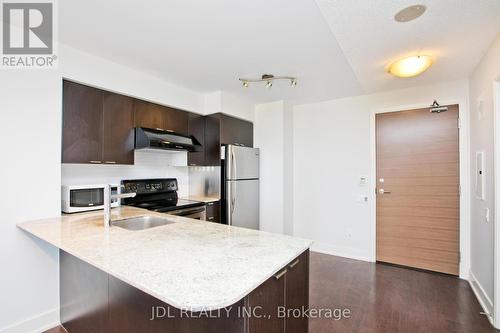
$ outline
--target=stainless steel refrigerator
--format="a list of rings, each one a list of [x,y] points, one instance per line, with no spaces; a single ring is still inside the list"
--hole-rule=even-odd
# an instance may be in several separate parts
[[[223,188],[222,192],[223,196],[223,221],[229,225],[254,229],[259,230],[259,149],[232,145],[228,145],[223,148],[223,155],[222,182]]]

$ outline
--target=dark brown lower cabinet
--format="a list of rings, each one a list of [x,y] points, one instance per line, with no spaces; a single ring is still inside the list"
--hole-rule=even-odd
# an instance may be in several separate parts
[[[308,327],[307,317],[299,320],[281,315],[286,310],[308,308],[309,266],[309,250],[306,251],[279,272],[237,303],[225,309],[208,312],[183,312],[65,252],[60,249],[60,316],[62,325],[70,333],[233,333],[275,333],[282,332],[307,333]],[[156,318],[151,320],[155,313]]]
[[[245,305],[247,309],[251,310],[252,320],[249,320],[248,325],[248,333],[259,333],[263,332],[270,333],[284,333],[284,328],[285,319],[279,316],[279,309],[285,307],[285,276],[286,272],[284,270],[275,275],[262,284],[247,297]]]
[[[286,307],[287,311],[290,311],[285,322],[285,333],[297,333],[308,332],[308,317],[300,315],[296,316],[302,312],[298,312],[308,308],[309,292],[309,251],[307,251],[290,263],[287,268],[286,278],[285,299]]]
[[[220,202],[218,201],[214,201],[216,202],[212,202],[206,203],[206,217],[207,221],[211,222],[220,223]]]

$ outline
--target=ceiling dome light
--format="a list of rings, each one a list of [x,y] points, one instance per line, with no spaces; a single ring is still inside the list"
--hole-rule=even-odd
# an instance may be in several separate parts
[[[414,6],[407,7],[401,10],[395,15],[394,19],[398,22],[403,23],[411,21],[416,19],[424,14],[426,10],[426,6],[424,5],[412,5]]]
[[[417,76],[425,71],[432,65],[433,61],[431,57],[426,55],[419,55],[417,56],[413,56],[401,59],[393,63],[389,67],[389,72],[393,75],[399,77],[405,78]]]

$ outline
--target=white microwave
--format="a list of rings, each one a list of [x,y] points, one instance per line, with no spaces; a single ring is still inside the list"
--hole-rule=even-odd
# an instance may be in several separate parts
[[[100,185],[63,185],[61,192],[61,210],[65,213],[73,213],[96,210],[104,209],[104,194],[105,184]],[[118,194],[120,193],[120,185],[111,185],[111,195]],[[113,199],[111,203],[111,207],[116,207],[120,206],[120,199]]]

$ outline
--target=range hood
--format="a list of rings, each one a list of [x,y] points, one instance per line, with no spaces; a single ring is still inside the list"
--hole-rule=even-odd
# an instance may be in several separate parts
[[[140,127],[136,127],[135,130],[135,149],[157,149],[181,151],[200,151],[202,147],[198,140],[192,136],[186,136],[174,132]]]

